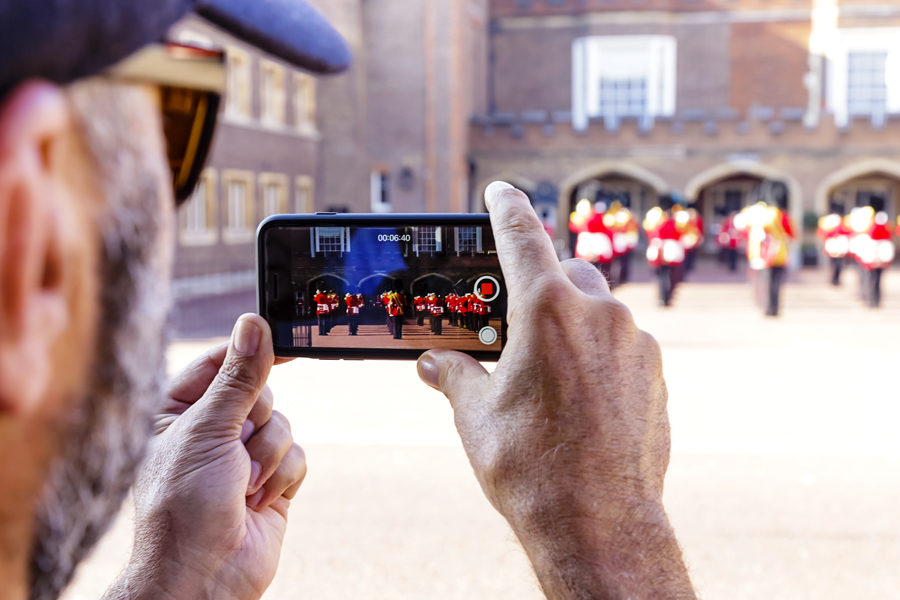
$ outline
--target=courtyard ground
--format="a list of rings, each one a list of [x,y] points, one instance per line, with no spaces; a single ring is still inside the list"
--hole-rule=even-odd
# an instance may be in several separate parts
[[[639,326],[655,335],[663,349],[673,435],[673,452],[666,488],[666,504],[701,597],[731,600],[884,600],[900,598],[900,324],[900,270],[886,274],[883,309],[865,310],[856,298],[852,271],[840,290],[826,285],[823,271],[796,273],[785,290],[782,318],[763,318],[748,283],[684,283],[671,309],[657,308],[652,283],[629,284],[615,292],[632,310]],[[482,600],[524,600],[542,598],[524,555],[507,526],[484,499],[462,451],[445,398],[417,381],[414,364],[299,360],[275,370],[271,380],[277,407],[292,420],[295,436],[308,453],[309,475],[294,504],[280,570],[265,599]],[[66,600],[97,599],[125,563],[130,546],[131,512],[127,506],[114,528],[81,570]],[[208,347],[210,341],[174,343],[169,356],[173,371]],[[697,281],[716,281],[715,276],[701,275]]]

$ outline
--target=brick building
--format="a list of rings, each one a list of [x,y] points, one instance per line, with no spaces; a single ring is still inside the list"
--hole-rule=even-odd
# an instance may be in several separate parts
[[[900,3],[773,0],[764,4],[742,0],[492,0],[490,8],[490,69],[487,113],[473,115],[468,149],[477,179],[472,199],[479,203],[484,187],[495,178],[506,178],[531,192],[547,219],[556,224],[561,249],[568,244],[566,221],[574,202],[602,191],[626,195],[638,213],[648,210],[662,193],[677,192],[696,202],[709,223],[718,221],[717,209],[747,203],[750,192],[764,180],[783,180],[790,192],[790,210],[796,220],[826,211],[831,200],[841,201],[849,208],[876,195],[884,197],[889,215],[897,217],[900,174]],[[814,233],[805,232],[807,251],[813,251]]]
[[[639,213],[651,208],[660,194],[676,192],[697,203],[710,224],[718,221],[717,208],[744,204],[763,180],[782,180],[790,189],[790,209],[796,221],[825,211],[833,198],[851,207],[875,194],[885,197],[889,214],[896,217],[900,155],[900,3],[820,0],[716,0],[435,0],[430,2],[395,0],[341,0],[322,7],[351,41],[358,62],[349,74],[323,81],[319,92],[321,141],[317,207],[355,211],[483,211],[482,190],[494,178],[505,178],[526,189],[557,229],[561,251],[567,247],[566,220],[574,199],[606,192],[627,196]]]

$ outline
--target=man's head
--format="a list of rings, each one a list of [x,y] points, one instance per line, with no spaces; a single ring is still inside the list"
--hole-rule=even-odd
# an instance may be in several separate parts
[[[0,456],[0,578],[8,594],[53,599],[69,581],[79,560],[105,531],[132,482],[149,438],[150,418],[161,400],[164,369],[164,333],[175,207],[171,166],[171,140],[164,135],[161,88],[157,84],[115,80],[105,70],[136,48],[158,40],[174,21],[192,8],[236,35],[293,63],[324,72],[345,68],[349,58],[342,40],[306,3],[283,0],[167,0],[161,4],[122,0],[88,0],[71,4],[46,0],[12,0],[0,7],[0,50],[18,59],[0,64]],[[157,11],[142,21],[142,12]]]

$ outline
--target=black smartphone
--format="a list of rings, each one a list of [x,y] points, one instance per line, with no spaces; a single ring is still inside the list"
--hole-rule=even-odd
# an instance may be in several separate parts
[[[276,356],[333,359],[416,359],[426,350],[437,348],[457,350],[484,361],[498,360],[507,338],[507,295],[488,215],[471,214],[379,215],[319,213],[312,215],[280,215],[267,218],[257,230],[258,310],[272,328]]]

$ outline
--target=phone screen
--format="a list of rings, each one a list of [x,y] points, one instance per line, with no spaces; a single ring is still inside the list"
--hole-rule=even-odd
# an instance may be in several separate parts
[[[458,350],[486,360],[497,359],[506,339],[506,293],[493,235],[487,217],[476,215],[455,215],[442,217],[395,218],[353,216],[309,219],[301,217],[270,221],[260,228],[261,281],[260,309],[272,326],[277,355],[360,358],[415,358],[427,349],[440,348]]]

